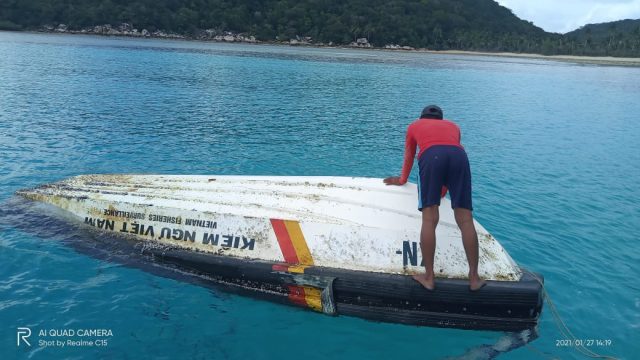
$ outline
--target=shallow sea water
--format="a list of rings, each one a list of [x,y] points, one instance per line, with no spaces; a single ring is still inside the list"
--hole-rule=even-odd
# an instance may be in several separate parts
[[[15,191],[79,174],[108,173],[388,176],[400,172],[405,127],[431,102],[443,106],[447,117],[459,122],[472,166],[475,216],[499,240],[518,263],[545,276],[546,287],[567,325],[579,339],[611,340],[611,346],[590,346],[592,351],[632,360],[640,351],[640,244],[636,235],[640,220],[640,68],[584,65],[555,61],[338,49],[320,49],[0,32],[0,319],[0,359],[105,358],[271,359],[284,357],[370,359],[409,358],[488,357],[482,346],[496,344],[505,334],[384,324],[346,317],[331,318],[308,311],[234,295],[206,285],[164,277],[118,261],[92,256],[71,246],[97,236],[82,227],[38,216],[38,207],[23,212],[15,209],[26,205],[13,195]],[[26,326],[32,329],[88,328],[112,329],[107,348],[51,348],[16,346],[16,328]],[[499,357],[520,359],[581,358],[570,347],[556,346],[562,337],[546,305],[539,326],[539,339]]]

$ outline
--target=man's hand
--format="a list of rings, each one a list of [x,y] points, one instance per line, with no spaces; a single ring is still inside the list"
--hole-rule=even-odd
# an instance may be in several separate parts
[[[387,185],[399,185],[397,186],[403,185],[400,181],[400,177],[396,176],[392,176],[394,177],[388,177],[383,180],[383,182]]]

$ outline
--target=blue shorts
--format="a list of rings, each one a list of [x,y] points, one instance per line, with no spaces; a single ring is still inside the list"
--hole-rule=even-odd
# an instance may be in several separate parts
[[[449,190],[452,208],[463,208],[472,210],[471,182],[471,176],[470,167],[467,155],[464,149],[456,146],[444,145],[436,145],[428,148],[420,157],[419,162],[418,191],[419,199],[418,208],[421,212],[422,208],[440,204],[442,186],[446,186]]]

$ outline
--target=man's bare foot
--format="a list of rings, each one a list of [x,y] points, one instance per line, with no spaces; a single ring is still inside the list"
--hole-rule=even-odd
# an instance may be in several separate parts
[[[420,283],[423,287],[430,291],[434,290],[435,286],[433,276],[429,276],[426,274],[416,274],[418,275],[413,275],[413,279]]]
[[[470,279],[470,290],[473,291],[477,291],[486,285],[486,282],[478,277],[474,279]]]

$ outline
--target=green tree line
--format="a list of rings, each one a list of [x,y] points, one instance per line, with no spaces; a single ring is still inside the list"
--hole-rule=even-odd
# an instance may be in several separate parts
[[[640,20],[632,20],[628,19],[613,22],[598,24],[591,24],[566,34],[563,37],[564,42],[562,47],[569,48],[568,52],[578,55],[597,55],[620,56],[627,56],[640,57]]]
[[[97,25],[128,23],[139,29],[170,31],[188,36],[195,36],[205,28],[253,35],[260,41],[288,40],[297,36],[310,37],[316,42],[346,44],[365,36],[374,47],[393,44],[438,50],[505,51],[556,54],[640,56],[637,33],[618,28],[611,37],[604,39],[593,37],[587,41],[576,33],[571,36],[548,33],[529,22],[520,19],[508,9],[490,0],[133,0],[1,0],[0,5],[0,29],[17,30],[34,30],[46,25],[67,24],[71,30]]]

